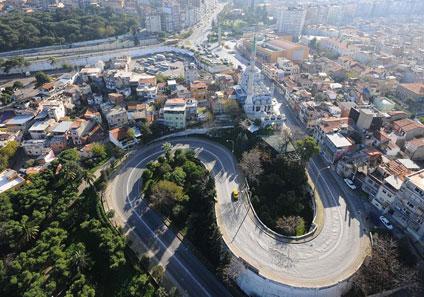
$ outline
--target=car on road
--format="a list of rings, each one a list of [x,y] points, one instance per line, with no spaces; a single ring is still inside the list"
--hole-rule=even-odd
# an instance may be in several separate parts
[[[349,188],[353,190],[356,190],[357,187],[356,186],[353,182],[353,181],[347,178],[345,178],[344,181]]]
[[[232,192],[232,198],[234,201],[238,201],[239,197],[239,193],[235,188]]]
[[[387,218],[383,216],[380,216],[379,218],[380,220],[387,229],[392,230],[393,228],[393,226]]]

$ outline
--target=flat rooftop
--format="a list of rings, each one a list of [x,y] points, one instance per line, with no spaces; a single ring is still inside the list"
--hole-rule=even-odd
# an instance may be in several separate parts
[[[17,174],[17,172],[11,169],[7,169],[0,173],[0,193],[2,193],[17,186],[21,184],[25,181],[22,177]]]
[[[327,134],[328,139],[331,141],[336,148],[340,148],[347,147],[352,145],[351,141],[345,137],[340,133],[334,133],[332,134]]]

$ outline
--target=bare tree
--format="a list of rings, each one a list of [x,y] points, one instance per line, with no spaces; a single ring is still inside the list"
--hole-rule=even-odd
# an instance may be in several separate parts
[[[279,218],[276,222],[276,228],[282,232],[283,234],[291,236],[296,235],[296,228],[302,219],[298,216],[284,216]]]
[[[242,154],[242,158],[240,162],[240,167],[247,178],[251,181],[257,181],[257,177],[263,173],[263,168],[261,159],[263,158],[263,153],[259,148],[255,148],[251,150]]]
[[[373,241],[372,255],[368,263],[364,264],[354,277],[353,280],[354,289],[362,294],[366,296],[401,287],[415,288],[418,284],[418,274],[416,269],[407,266],[399,260],[399,253],[397,241],[387,236],[380,236],[374,236]]]
[[[288,125],[283,124],[280,129],[280,135],[281,139],[280,144],[280,152],[286,152],[287,148],[288,145],[292,137],[292,133],[290,127],[286,126]]]
[[[224,281],[227,282],[234,280],[234,282],[245,269],[246,269],[242,262],[237,258],[233,256],[232,256],[230,261],[225,267],[223,271]]]

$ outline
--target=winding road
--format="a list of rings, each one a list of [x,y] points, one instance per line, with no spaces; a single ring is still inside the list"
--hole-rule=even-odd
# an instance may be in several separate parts
[[[303,243],[287,243],[278,241],[263,231],[244,199],[234,202],[230,199],[232,190],[242,184],[233,155],[224,147],[216,143],[202,139],[185,137],[171,140],[172,145],[192,148],[197,152],[200,159],[211,172],[215,180],[218,201],[216,205],[217,220],[225,242],[233,253],[258,270],[259,275],[276,283],[281,283],[289,286],[287,293],[292,292],[293,287],[298,289],[330,287],[349,278],[362,264],[369,241],[360,222],[361,216],[354,193],[348,191],[329,170],[322,171],[319,180],[316,180],[318,169],[326,166],[319,157],[311,161],[308,170],[316,185],[324,206],[325,221],[321,232],[311,240]],[[148,207],[144,201],[140,200],[140,179],[143,169],[148,162],[157,158],[162,152],[161,148],[162,142],[157,142],[135,152],[124,165],[117,176],[112,180],[110,197],[116,213],[126,221],[127,228],[133,228],[150,250],[154,251],[156,258],[172,277],[177,284],[191,296],[231,296],[225,287],[204,266],[178,238],[175,233],[164,225],[159,214]]]

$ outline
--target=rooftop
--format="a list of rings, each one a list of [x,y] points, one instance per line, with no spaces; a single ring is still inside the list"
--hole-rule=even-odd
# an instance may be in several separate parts
[[[72,121],[63,121],[59,123],[52,131],[54,133],[62,134],[67,132],[71,127],[73,123]]]
[[[424,96],[424,83],[408,83],[404,84],[400,84],[402,87],[418,95]]]
[[[29,131],[32,132],[40,131],[44,131],[50,126],[50,122],[48,121],[37,121],[30,127]]]
[[[424,169],[417,172],[413,173],[408,176],[408,178],[412,183],[418,187],[423,191],[424,191]]]
[[[345,137],[340,133],[334,133],[332,134],[327,134],[328,139],[331,141],[336,148],[342,148],[347,147],[352,145],[351,141]]]
[[[23,115],[17,115],[14,117],[10,119],[5,122],[6,125],[21,125],[26,123],[30,121],[34,118],[34,115],[30,114],[27,114]]]
[[[17,174],[17,172],[11,169],[7,169],[0,173],[0,193],[2,193],[17,186],[21,184],[25,181],[22,177]]]

